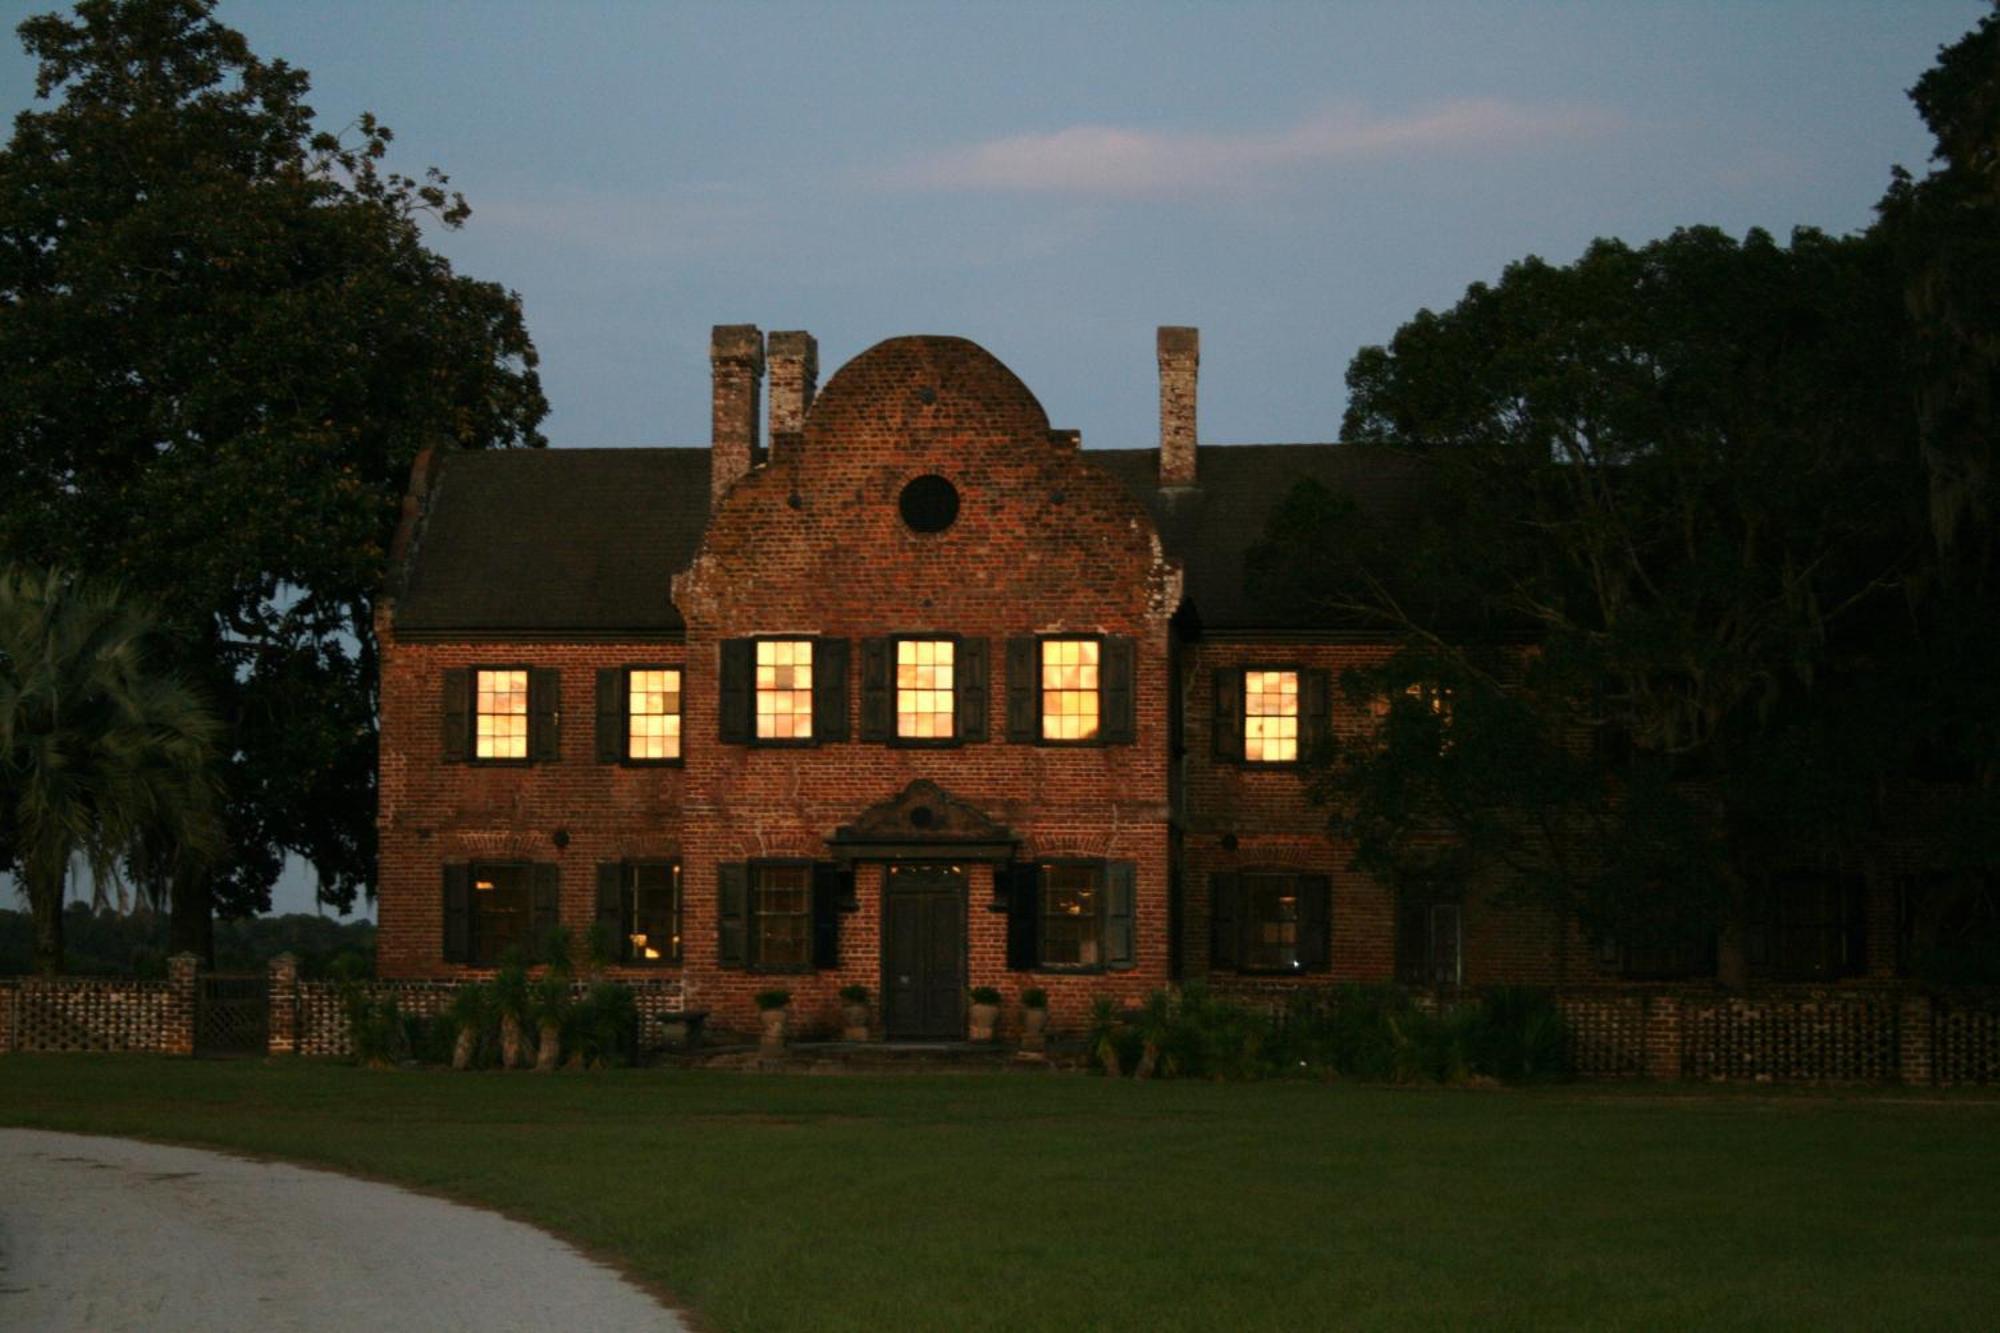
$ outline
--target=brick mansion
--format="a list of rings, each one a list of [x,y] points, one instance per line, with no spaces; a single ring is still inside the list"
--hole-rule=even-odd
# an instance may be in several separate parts
[[[1358,874],[1305,791],[1297,760],[1319,740],[1369,726],[1338,690],[1342,669],[1387,658],[1396,645],[1255,603],[1245,592],[1244,555],[1294,484],[1309,477],[1372,506],[1408,502],[1391,457],[1353,445],[1198,445],[1196,330],[1159,329],[1160,421],[1156,448],[1084,450],[1007,367],[974,343],[951,337],[895,337],[859,354],[820,385],[813,338],[735,325],[712,332],[713,436],[708,447],[426,453],[416,465],[377,626],[381,648],[379,975],[407,980],[475,975],[555,924],[609,943],[613,976],[671,977],[721,1025],[751,1027],[755,992],[782,983],[803,1026],[832,1026],[841,986],[867,986],[888,1039],[962,1037],[968,987],[1043,988],[1072,1023],[1102,994],[1127,1003],[1182,977],[1257,991],[1338,983],[1616,985],[1633,969],[1548,913],[1460,897],[1407,902]],[[1798,973],[1820,983],[1895,974],[1893,902],[1836,885],[1785,938]]]

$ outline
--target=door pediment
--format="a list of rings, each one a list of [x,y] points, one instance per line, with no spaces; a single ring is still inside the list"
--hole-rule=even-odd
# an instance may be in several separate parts
[[[1020,841],[1018,835],[974,806],[955,797],[930,780],[918,778],[893,797],[864,810],[853,822],[839,826],[827,841],[837,857],[845,861],[944,858],[964,860],[1012,860]]]

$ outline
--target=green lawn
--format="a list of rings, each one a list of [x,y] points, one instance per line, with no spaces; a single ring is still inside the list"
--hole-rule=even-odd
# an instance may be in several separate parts
[[[1982,1096],[1725,1092],[1576,1088],[1486,1092],[1288,1084],[1137,1084],[1058,1076],[787,1078],[660,1070],[578,1075],[380,1073],[322,1064],[16,1056],[0,1058],[0,1123],[163,1138],[334,1166],[497,1207],[573,1239],[667,1291],[712,1329],[1502,1327],[1991,1327],[2000,1308],[2000,1100]]]

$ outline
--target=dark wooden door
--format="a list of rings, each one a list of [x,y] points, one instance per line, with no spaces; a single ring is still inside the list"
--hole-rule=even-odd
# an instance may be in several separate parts
[[[886,867],[882,926],[884,1019],[885,1035],[891,1039],[958,1039],[964,1036],[965,964],[966,945],[963,866],[896,864]]]

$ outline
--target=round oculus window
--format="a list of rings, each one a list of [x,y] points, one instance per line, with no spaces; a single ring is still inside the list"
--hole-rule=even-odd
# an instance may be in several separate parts
[[[943,531],[955,521],[959,510],[959,495],[950,480],[935,474],[928,474],[911,480],[902,490],[899,499],[900,513],[907,526],[918,533],[934,533]]]

